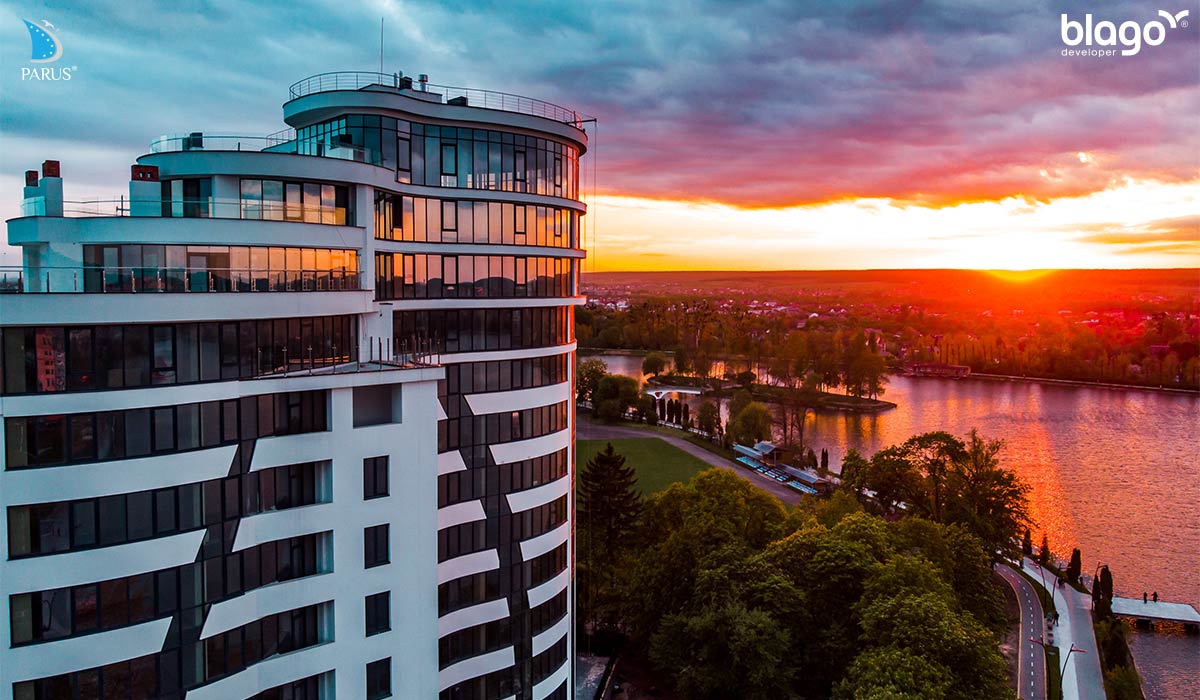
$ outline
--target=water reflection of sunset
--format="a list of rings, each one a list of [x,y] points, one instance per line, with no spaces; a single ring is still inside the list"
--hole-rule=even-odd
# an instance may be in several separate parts
[[[831,468],[836,471],[849,447],[868,455],[920,432],[944,430],[963,437],[974,427],[984,436],[1006,440],[1001,463],[1015,470],[1032,488],[1030,502],[1036,543],[1046,531],[1052,551],[1068,557],[1072,547],[1080,547],[1086,562],[1104,561],[1113,567],[1119,593],[1138,596],[1143,589],[1159,591],[1165,597],[1200,604],[1200,582],[1194,575],[1193,554],[1200,549],[1200,519],[1195,516],[1200,497],[1200,445],[1183,437],[1193,434],[1200,397],[1144,391],[1046,385],[1033,382],[1000,382],[976,379],[945,380],[893,377],[884,398],[899,404],[896,409],[876,415],[835,413],[809,414],[804,440],[817,451],[828,449]],[[611,371],[640,377],[641,357],[603,356]],[[701,397],[683,397],[695,412]],[[722,420],[728,420],[727,401],[722,407]]]

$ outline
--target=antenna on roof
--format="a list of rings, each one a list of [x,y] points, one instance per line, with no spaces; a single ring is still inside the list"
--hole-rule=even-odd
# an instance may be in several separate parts
[[[379,73],[383,74],[384,58],[384,17],[381,16],[380,31],[380,64]]]

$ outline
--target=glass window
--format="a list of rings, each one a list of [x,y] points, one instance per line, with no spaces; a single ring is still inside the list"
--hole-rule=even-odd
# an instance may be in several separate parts
[[[390,592],[387,591],[365,597],[365,623],[366,636],[371,636],[390,630]]]
[[[387,657],[367,664],[366,670],[367,676],[367,700],[379,700],[392,696],[390,677],[391,658]]]
[[[284,220],[284,197],[283,182],[276,180],[263,180],[261,184],[262,190],[262,218],[270,220]]]
[[[303,183],[303,208],[304,212],[303,221],[309,223],[320,223],[321,219],[321,186],[317,183]]]
[[[384,524],[364,529],[364,569],[388,564],[390,560],[388,539],[389,525]]]
[[[261,180],[243,179],[241,182],[241,197],[242,219],[262,219],[263,182]]]
[[[364,490],[363,499],[367,500],[387,496],[389,492],[389,456],[382,456],[364,459]]]

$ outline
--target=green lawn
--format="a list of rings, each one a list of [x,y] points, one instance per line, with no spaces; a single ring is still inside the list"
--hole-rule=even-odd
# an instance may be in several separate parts
[[[637,471],[639,488],[643,494],[653,493],[664,489],[673,483],[686,481],[696,474],[711,467],[705,462],[659,438],[649,437],[605,440],[581,440],[577,442],[576,457],[577,474],[587,463],[611,441],[615,451],[626,457],[626,463]]]

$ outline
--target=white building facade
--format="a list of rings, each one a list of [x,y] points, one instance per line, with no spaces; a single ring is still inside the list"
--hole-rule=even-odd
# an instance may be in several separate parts
[[[22,268],[0,271],[0,504],[5,509],[0,555],[0,700],[99,698],[310,700],[333,698],[557,699],[573,698],[573,603],[574,314],[581,258],[578,163],[588,144],[578,114],[545,102],[491,92],[440,87],[394,75],[337,72],[294,84],[283,114],[290,130],[259,139],[195,133],[158,139],[131,169],[130,191],[107,213],[66,200],[58,162],[27,173],[23,217],[8,222],[9,243],[23,247]]]

